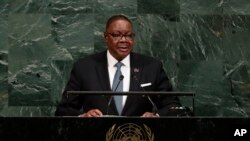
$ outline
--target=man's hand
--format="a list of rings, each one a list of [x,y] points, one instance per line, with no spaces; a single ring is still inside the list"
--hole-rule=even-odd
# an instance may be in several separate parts
[[[158,113],[146,112],[140,117],[160,117]]]
[[[103,115],[101,111],[98,109],[92,109],[87,112],[80,115],[78,116],[81,117],[101,117]]]

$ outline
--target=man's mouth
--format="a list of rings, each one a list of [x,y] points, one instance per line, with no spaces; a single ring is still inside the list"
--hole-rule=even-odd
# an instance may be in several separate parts
[[[129,47],[125,46],[122,46],[118,47],[118,50],[122,52],[127,52],[129,49]]]

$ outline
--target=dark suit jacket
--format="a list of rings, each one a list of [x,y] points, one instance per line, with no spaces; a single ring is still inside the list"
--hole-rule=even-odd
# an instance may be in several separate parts
[[[100,96],[78,95],[69,95],[67,99],[66,91],[70,90],[79,91],[111,91],[109,79],[108,69],[107,62],[107,52],[105,51],[100,53],[92,55],[82,59],[80,59],[74,64],[69,81],[62,96],[62,100],[57,107],[55,114],[57,116],[76,116],[81,114],[91,109],[96,108],[102,111],[103,115],[107,113],[107,107],[110,115],[118,115],[115,105],[113,101],[111,102],[110,107],[108,107],[108,103],[110,99],[110,96]],[[130,56],[131,74],[130,83],[130,91],[143,91],[139,84],[148,83],[152,83],[152,85],[144,88],[144,90],[149,91],[171,91],[172,87],[163,69],[162,63],[159,61],[150,57],[134,53],[131,53]],[[145,112],[152,112],[152,105],[146,97],[134,95],[132,96],[128,96],[124,107],[122,113],[123,116],[141,116]],[[151,96],[152,99],[156,104],[159,110],[158,112],[161,116],[164,115],[168,115],[170,107],[175,106],[180,106],[179,101],[177,97],[169,96]],[[136,76],[137,80],[133,78]]]

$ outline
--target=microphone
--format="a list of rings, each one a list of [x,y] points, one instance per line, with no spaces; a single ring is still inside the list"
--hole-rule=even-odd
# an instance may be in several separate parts
[[[115,92],[117,89],[120,84],[120,83],[124,78],[124,76],[122,75],[119,76],[119,81],[117,85],[114,90]],[[108,116],[109,110],[109,109],[112,99],[113,99],[113,95],[112,95],[109,100],[108,103],[107,111],[106,113]]]
[[[146,95],[147,98],[151,104],[153,108],[152,110],[154,115],[156,115],[158,113],[158,109],[156,105],[150,97],[151,96]],[[138,79],[137,78],[135,74],[132,75],[132,76],[136,81],[136,82],[143,91],[145,92],[146,90],[142,87],[141,86]]]
[[[124,76],[122,75],[119,76],[119,81],[117,85],[114,90],[115,91],[116,91],[120,83],[124,78]]]

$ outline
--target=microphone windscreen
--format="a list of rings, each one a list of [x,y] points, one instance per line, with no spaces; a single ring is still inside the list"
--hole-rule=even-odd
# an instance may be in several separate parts
[[[122,75],[120,75],[119,80],[123,80],[124,78],[124,76]]]

